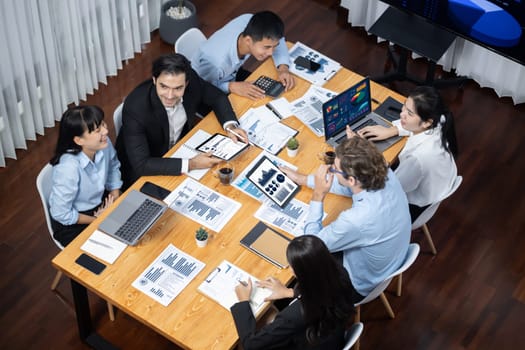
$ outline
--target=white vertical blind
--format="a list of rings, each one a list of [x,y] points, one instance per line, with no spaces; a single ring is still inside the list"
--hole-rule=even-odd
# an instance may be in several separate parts
[[[158,28],[161,6],[166,0],[0,0],[0,42],[3,46],[0,51],[0,166],[5,166],[5,158],[16,158],[15,149],[26,149],[26,140],[35,140],[37,134],[44,135],[44,127],[53,127],[70,103],[78,103],[94,92],[100,82],[107,83],[107,77],[116,75],[124,60],[132,58],[136,52],[140,52],[143,44],[149,42],[151,31]]]

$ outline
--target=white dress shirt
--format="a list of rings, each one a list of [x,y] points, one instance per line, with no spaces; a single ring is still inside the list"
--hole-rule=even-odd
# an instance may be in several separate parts
[[[395,172],[407,196],[409,203],[422,207],[436,202],[441,200],[451,189],[457,176],[457,168],[453,156],[442,147],[441,140],[441,126],[439,125],[433,129],[414,135],[410,135],[405,146],[399,155],[399,165]]]
[[[187,120],[187,116],[186,112],[182,103],[182,97],[180,101],[173,108],[166,107],[166,111],[168,116],[169,127],[170,143],[170,149],[177,142],[181,134],[183,128]],[[184,173],[188,173],[189,167],[189,159],[182,159],[181,172]]]

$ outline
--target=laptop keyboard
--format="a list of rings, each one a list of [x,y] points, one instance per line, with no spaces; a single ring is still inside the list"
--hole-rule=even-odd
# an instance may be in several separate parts
[[[162,213],[164,207],[163,206],[146,198],[140,206],[114,234],[127,243],[131,245],[135,244],[138,237],[148,225]]]
[[[367,126],[379,125],[374,120],[370,119],[368,119],[368,120],[361,124],[357,127],[352,130],[355,132]],[[344,139],[346,138],[346,133],[345,133],[335,141],[338,143],[339,143]]]

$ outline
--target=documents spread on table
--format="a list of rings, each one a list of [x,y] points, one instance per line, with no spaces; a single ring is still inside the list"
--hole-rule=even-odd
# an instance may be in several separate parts
[[[297,170],[297,166],[287,162],[278,157],[271,154],[267,152],[263,151],[236,177],[232,183],[232,185],[253,198],[262,201],[270,200],[245,176],[260,160],[264,156],[268,157],[273,163],[279,166],[285,166],[294,170]]]
[[[261,205],[254,215],[258,219],[295,236],[298,236],[304,234],[304,228],[309,205],[294,198],[283,208],[272,202],[268,201]]]
[[[239,120],[240,126],[247,132],[249,140],[254,144],[272,154],[277,154],[285,145],[289,138],[297,134],[298,131],[284,124],[280,123],[280,117],[275,114],[271,109],[264,105],[256,108],[251,108],[241,116]]]
[[[169,305],[173,300],[193,279],[204,267],[204,263],[194,258],[183,252],[171,244],[170,244],[156,259],[132,284],[132,286],[154,299],[164,306]]]
[[[196,148],[212,136],[204,130],[198,129],[196,133],[193,135],[182,145],[169,157],[174,158],[181,158],[190,159],[201,153],[196,150]],[[205,175],[208,169],[199,169],[191,170],[187,175],[197,180],[199,180]]]
[[[321,86],[334,76],[342,67],[339,63],[300,42],[297,42],[289,51],[290,58],[291,62],[294,62],[296,58],[300,56],[320,64],[320,68],[316,71],[309,70],[294,63],[290,66],[290,71],[313,84]]]
[[[238,301],[235,291],[235,287],[240,283],[245,283],[250,279],[252,283],[252,293],[250,297],[250,305],[254,314],[257,315],[261,310],[265,304],[264,299],[271,294],[271,290],[258,287],[255,282],[259,280],[238,267],[227,261],[223,260],[217,268],[213,270],[210,274],[198,288],[198,290],[215,301],[228,310]]]
[[[96,229],[91,235],[84,243],[80,248],[82,250],[110,264],[113,264],[127,246],[125,243],[121,242],[110,236]]]
[[[187,178],[165,198],[165,202],[170,203],[170,208],[185,216],[214,231],[219,232],[235,214],[240,209],[241,204],[209,188],[190,178]]]
[[[301,97],[291,102],[291,109],[293,114],[299,119],[313,132],[319,137],[324,136],[324,129],[322,109],[323,103],[338,95],[335,92],[315,85],[311,85],[305,94]]]

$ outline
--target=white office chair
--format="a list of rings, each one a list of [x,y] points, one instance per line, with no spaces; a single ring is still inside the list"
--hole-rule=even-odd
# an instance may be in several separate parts
[[[122,116],[123,102],[116,107],[116,108],[113,114],[113,115],[114,126],[116,135],[117,137],[122,126]]]
[[[175,42],[174,46],[175,52],[184,55],[190,62],[193,56],[202,43],[207,40],[206,36],[197,28],[190,28],[179,37]]]
[[[50,236],[53,241],[60,250],[63,250],[64,248],[60,242],[56,240],[53,236],[53,231],[51,223],[51,219],[49,211],[49,204],[48,204],[52,186],[52,176],[53,168],[48,162],[40,172],[37,177],[36,181],[36,185],[42,204],[44,211],[46,222]],[[55,290],[62,276],[62,271],[58,270],[53,281],[51,286],[51,290]],[[112,304],[111,305],[108,301],[107,304],[110,320],[114,322],[114,312]]]
[[[359,322],[353,324],[350,329],[345,332],[345,345],[343,349],[344,350],[350,350],[355,343],[356,343],[360,336],[364,328],[363,323]]]
[[[384,293],[384,292],[394,277],[398,276],[397,295],[401,296],[402,280],[402,273],[410,267],[416,259],[420,251],[420,246],[416,243],[410,243],[405,259],[402,265],[382,282],[378,285],[360,302],[354,305],[356,309],[355,322],[356,323],[360,322],[360,306],[369,302],[375,299],[379,296],[385,307],[389,315],[393,319],[395,315]]]
[[[442,201],[452,195],[459,187],[462,182],[462,176],[457,176],[451,189],[441,200],[432,204],[423,211],[416,219],[412,225],[412,231],[413,231],[421,227],[424,234],[431,248],[432,254],[436,256],[437,251],[433,242],[427,223],[433,216],[436,212],[438,208]]]

